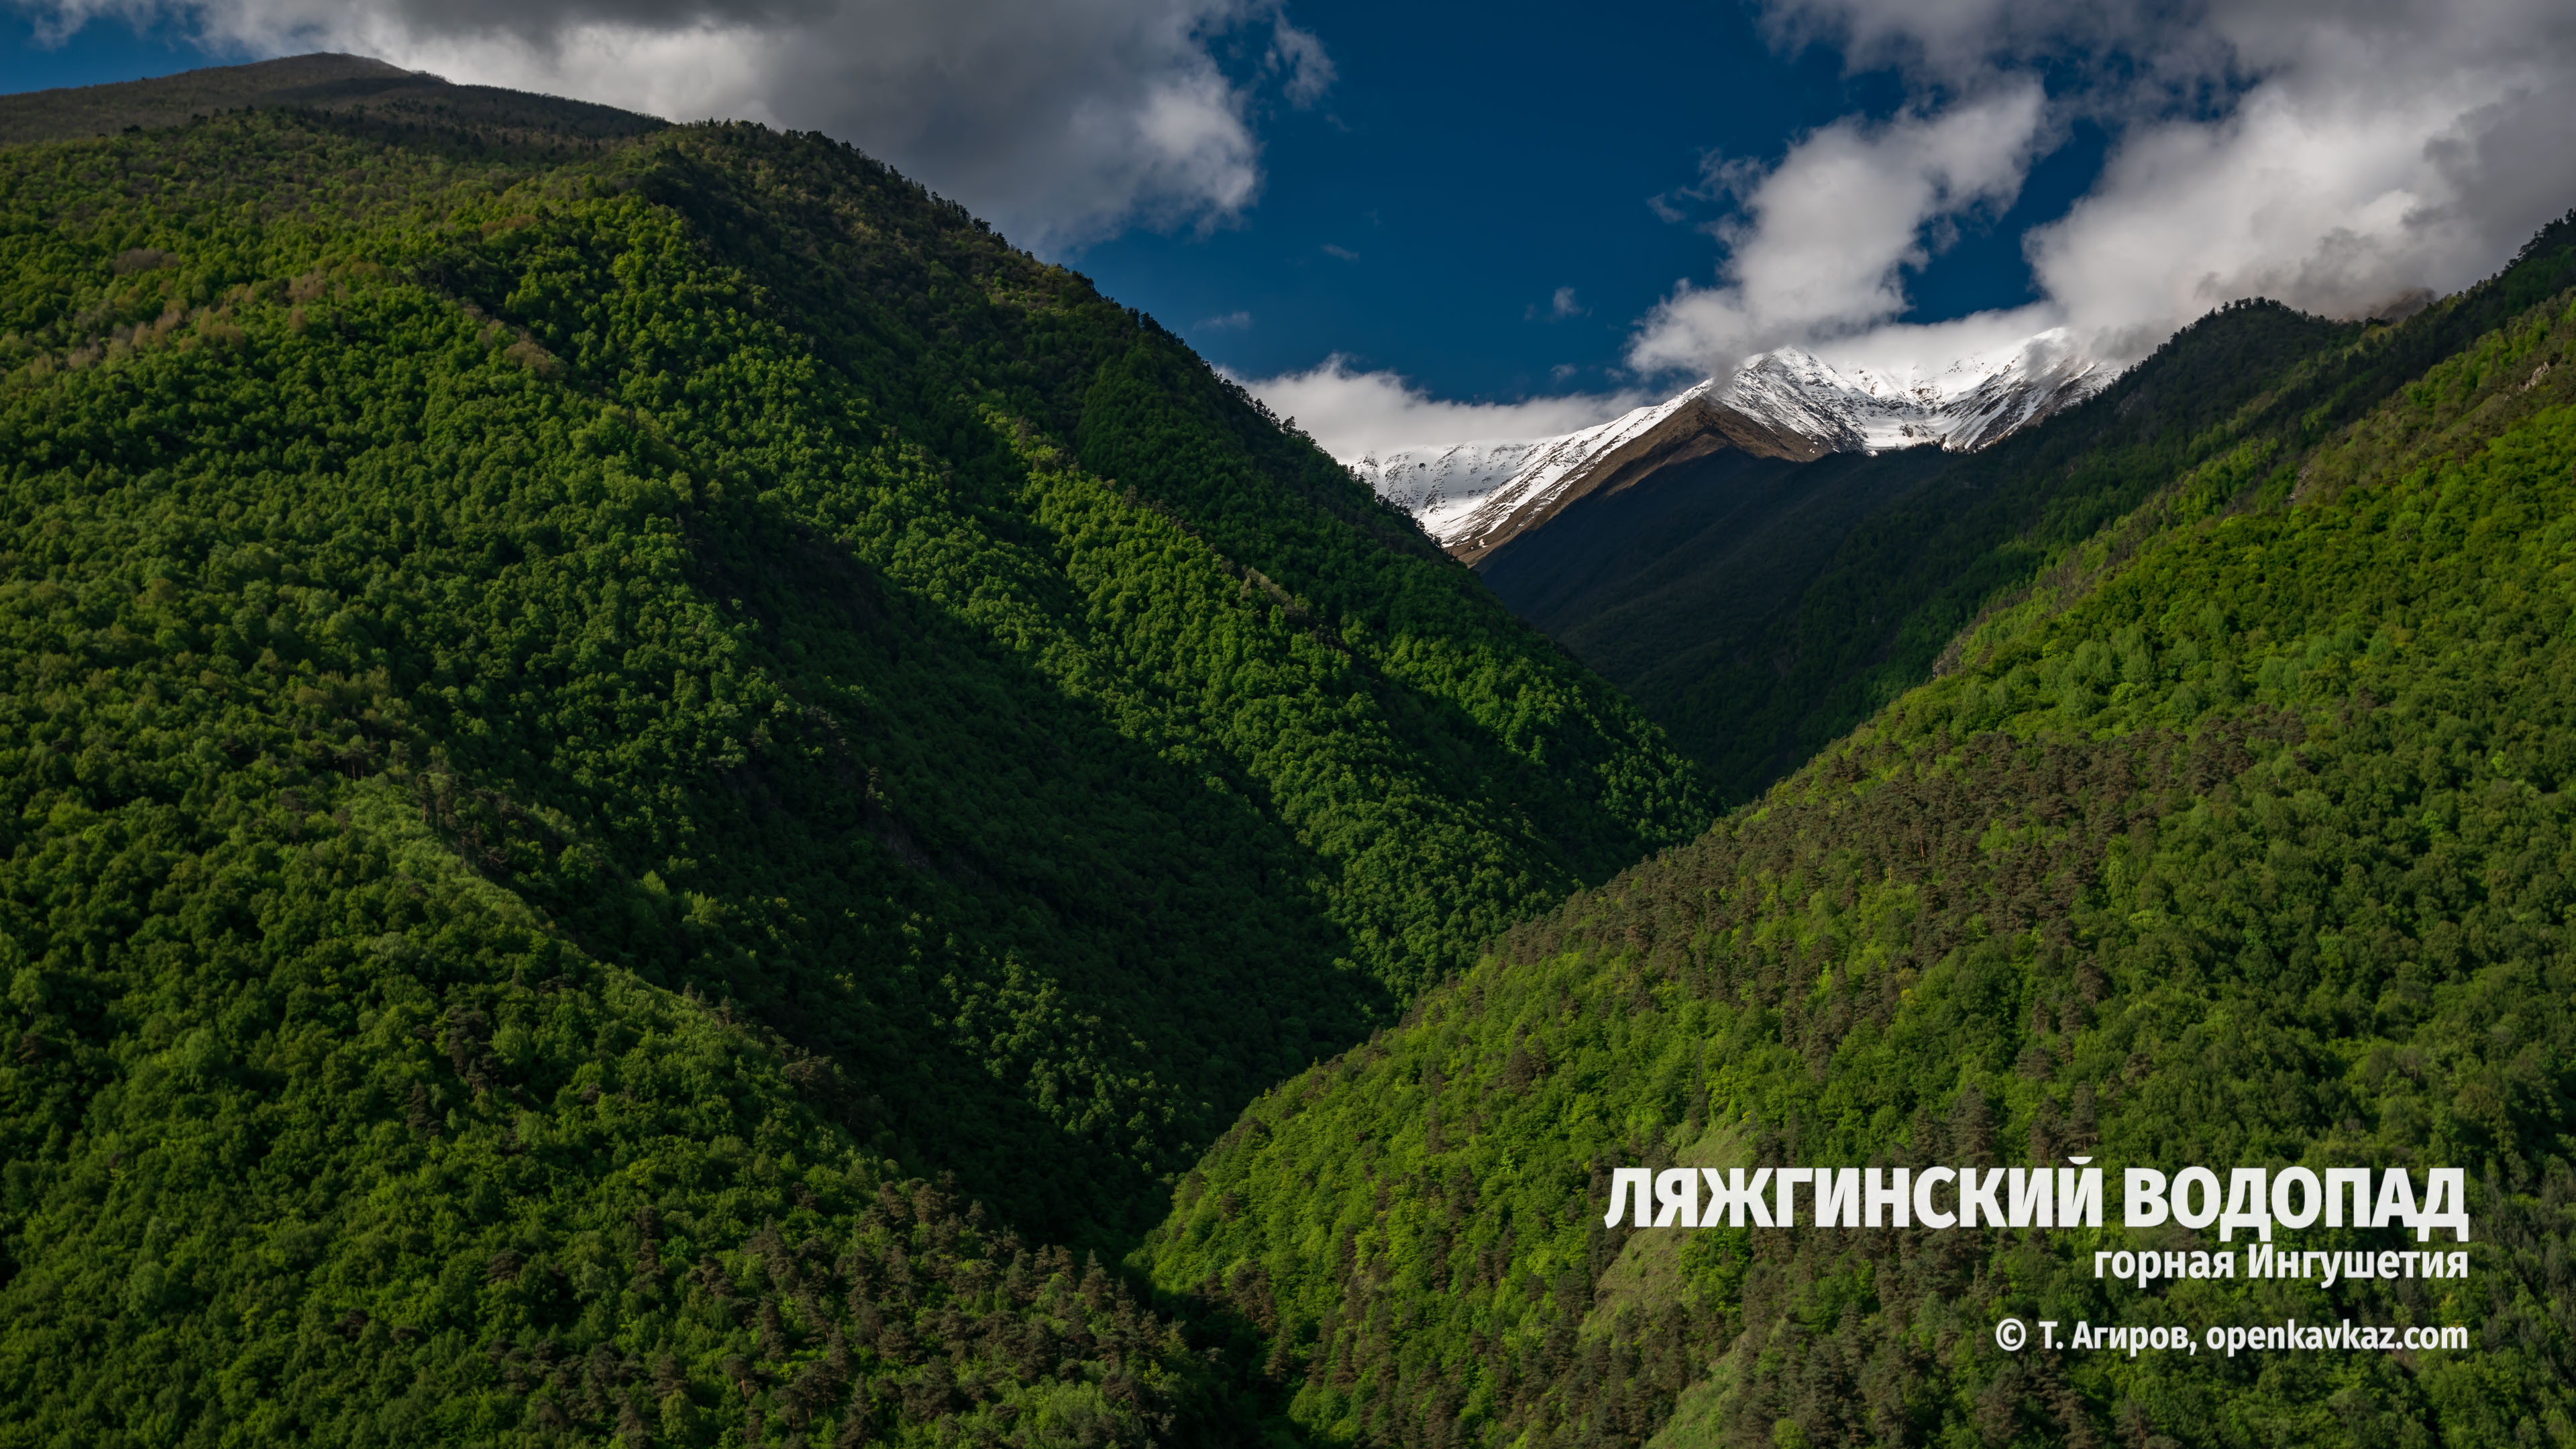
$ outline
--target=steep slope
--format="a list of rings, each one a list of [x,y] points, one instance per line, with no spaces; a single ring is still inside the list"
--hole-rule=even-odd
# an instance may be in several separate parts
[[[1505,613],[1461,567],[1157,328],[850,149],[751,127],[636,128],[623,140],[372,106],[230,113],[170,129],[0,150],[0,654],[0,960],[11,980],[0,1104],[10,1214],[0,1230],[1,1443],[517,1441],[564,1432],[674,1443],[905,1435],[943,1417],[1025,1441],[1189,1441],[1232,1421],[1184,1340],[1057,1248],[1127,1241],[1202,1147],[1266,1081],[1361,1036],[1493,932],[1706,820],[1688,772],[1614,694]]]
[[[1553,520],[1544,537],[1500,550],[1479,570],[1489,585],[1526,620],[1595,655],[1594,666],[1638,685],[1710,667],[1767,625],[1782,603],[1804,592],[1853,529],[1937,475],[1950,461],[1934,448],[1888,454],[1838,453],[1806,464],[1729,452],[1660,472],[1631,489],[1591,500]]]
[[[1782,484],[1812,495],[1797,512],[1743,514],[1724,496],[1691,499],[1687,477],[1665,489],[1690,516],[1713,516],[1715,527],[1670,528],[1652,505],[1589,501],[1489,557],[1481,570],[1504,601],[1619,685],[1711,769],[1726,799],[1745,800],[1904,689],[1929,676],[1942,645],[1984,606],[2027,583],[2039,560],[2130,508],[2172,473],[2244,441],[2228,420],[2317,353],[2360,331],[2267,305],[2224,309],[2178,335],[2106,393],[1980,453],[1961,456],[1928,447],[1871,455],[1852,454]],[[1766,562],[1758,575],[1734,567],[1744,557]]]
[[[1581,499],[1611,496],[1702,458],[1734,450],[1751,457],[1809,461],[1831,453],[1871,453],[1929,445],[1972,452],[2080,402],[2111,380],[2109,371],[2077,350],[2062,328],[1926,373],[1834,366],[1796,347],[1761,354],[1728,379],[1709,379],[1659,404],[1637,408],[1607,423],[1549,439],[1484,441],[1400,450],[1356,459],[1353,470],[1386,498],[1411,512],[1444,547],[1466,562],[1480,564],[1498,549],[1532,534]],[[1554,539],[1528,548],[1551,550]]]
[[[1612,494],[1669,468],[1721,453],[1805,461],[1828,450],[1811,438],[1770,425],[1727,405],[1705,384],[1667,401],[1572,434],[1527,444],[1466,444],[1423,459],[1401,454],[1373,470],[1367,459],[1358,470],[1384,496],[1411,508],[1415,516],[1452,555],[1474,565],[1503,544],[1537,529],[1578,499]],[[1508,460],[1512,471],[1484,493],[1471,492]]]
[[[1934,455],[1941,465],[1926,479],[1923,460],[1895,453],[1814,475],[1814,506],[1772,517],[1724,496],[1690,500],[1668,520],[1661,504],[1594,496],[1559,511],[1548,527],[1487,554],[1479,569],[1505,602],[1618,685],[1709,771],[1722,799],[1745,801],[1901,692],[1931,677],[1958,631],[2029,586],[2043,562],[2127,511],[2172,476],[2240,448],[2251,458],[2304,447],[2373,406],[2388,389],[2576,277],[2576,255],[2555,228],[2507,274],[2423,322],[2398,328],[2329,322],[2260,301],[2224,307],[2178,335],[2104,391],[1975,453]],[[1679,505],[1691,487],[1687,475],[1665,485]],[[1856,495],[1880,501],[1856,516],[1845,505]],[[1757,576],[1734,567],[1746,557],[1765,561]],[[2367,335],[2373,346],[2349,352],[2344,345]]]
[[[7,1284],[0,1288],[0,1392],[16,1410],[0,1435],[7,1444],[542,1443],[563,1434],[705,1446],[775,1426],[856,1442],[950,1415],[968,1430],[1221,1441],[1208,1370],[1096,1266],[1031,1242],[851,1141],[849,1083],[833,1068],[707,1005],[597,964],[423,825],[420,803],[384,781],[276,791],[274,769],[196,773],[193,810],[88,809],[75,790],[48,789],[52,828],[18,847],[0,963],[10,976]],[[264,721],[236,708],[222,722],[258,737]],[[31,914],[49,927],[33,952],[18,943]]]
[[[1963,638],[1956,670],[1911,692],[1716,830],[1509,934],[1473,974],[1425,999],[1402,1027],[1262,1098],[1186,1183],[1146,1256],[1158,1278],[1267,1326],[1267,1363],[1319,1437],[1397,1443],[2507,1444],[2540,1440],[2576,1411],[2576,1335],[2567,1265],[2576,1259],[2575,941],[2576,603],[2576,290],[2566,290],[2572,217],[2498,279],[2405,324],[2359,336],[2231,418],[2236,443],[2166,477],[2139,508],[2057,555],[2040,588]],[[2216,1232],[1723,1228],[1692,1233],[1603,1228],[1610,1170],[1627,1166],[2045,1164],[2076,1152],[2113,1164],[2463,1166],[2475,1228],[2468,1279],[2104,1281],[2096,1249],[2216,1249]],[[2069,1324],[2462,1323],[2472,1349],[2251,1354],[2000,1353],[1990,1331],[2004,1314]],[[2293,1232],[2299,1249],[2413,1248],[2395,1226]]]

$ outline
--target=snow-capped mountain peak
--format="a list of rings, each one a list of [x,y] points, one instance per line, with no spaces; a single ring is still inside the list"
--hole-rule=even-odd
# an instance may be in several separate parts
[[[1832,451],[1881,451],[1934,443],[1954,451],[1973,451],[2088,395],[2109,381],[2109,373],[2077,350],[2066,329],[2053,329],[2009,346],[1962,358],[1938,369],[1915,367],[1884,369],[1855,364],[1835,366],[1799,348],[1782,348],[1751,359],[1721,392],[1722,400],[1745,413],[1832,443]]]
[[[1470,561],[1542,522],[1570,502],[1593,491],[1623,487],[1662,467],[1733,447],[1760,455],[1810,460],[1830,450],[1797,433],[1716,403],[1714,380],[1701,383],[1662,403],[1640,407],[1602,424],[1548,439],[1486,441],[1439,448],[1409,449],[1361,460],[1353,467],[1381,493],[1407,506],[1445,548]]]
[[[1582,495],[1629,487],[1657,469],[1732,447],[1759,455],[1809,461],[1830,452],[1877,452],[1932,444],[1957,452],[1979,449],[2088,397],[2110,381],[2111,372],[2084,355],[2062,328],[1934,369],[1830,363],[1800,348],[1782,348],[1753,357],[1729,379],[1706,379],[1674,397],[1593,427],[1550,438],[1485,440],[1398,450],[1362,458],[1351,466],[1381,494],[1409,509],[1445,548],[1471,562],[1542,523]]]

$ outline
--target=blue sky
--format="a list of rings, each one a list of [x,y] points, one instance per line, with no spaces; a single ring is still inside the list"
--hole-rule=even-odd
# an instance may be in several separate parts
[[[571,94],[670,116],[730,115],[828,131],[882,156],[1156,316],[1347,454],[1396,441],[1561,430],[1789,343],[1845,363],[1921,372],[2046,331],[2115,364],[2135,359],[2181,323],[2234,296],[2270,295],[2331,315],[2370,315],[2491,272],[2533,228],[2575,201],[2576,72],[2576,9],[2558,0],[2238,0],[2214,8],[2133,0],[1804,0],[1583,7],[1295,0],[123,0],[0,0],[0,86],[19,90],[135,77],[262,55],[345,48],[451,77]]]
[[[94,21],[54,44],[39,29],[37,12],[20,7],[0,12],[0,94],[140,79],[232,61],[259,58],[250,49],[218,43],[210,49],[168,23],[143,29],[113,21]]]
[[[1903,97],[1890,73],[1845,76],[1840,56],[1818,46],[1793,57],[1774,53],[1741,8],[1638,4],[1595,11],[1580,26],[1559,24],[1541,4],[1497,5],[1472,22],[1450,8],[1329,1],[1299,5],[1296,19],[1328,44],[1340,75],[1322,106],[1280,111],[1266,130],[1266,182],[1258,204],[1223,230],[1135,231],[1082,250],[1077,261],[1109,291],[1153,310],[1211,358],[1254,377],[1309,367],[1338,350],[1363,366],[1397,368],[1443,397],[1490,398],[1612,386],[1630,326],[1680,278],[1709,279],[1718,249],[1703,227],[1724,212],[1720,201],[1690,197],[1706,156],[1776,158],[1793,135],[1855,110],[1887,114]],[[1944,257],[1926,298],[1958,311],[2028,300],[2029,274],[2013,237],[1988,231]],[[1685,76],[1667,62],[1691,56]]]
[[[1776,159],[1794,135],[1854,112],[1886,116],[1905,100],[1902,79],[1886,69],[1851,76],[1828,45],[1778,53],[1742,6],[1644,4],[1594,11],[1577,27],[1559,23],[1560,7],[1519,2],[1480,9],[1303,0],[1294,20],[1327,45],[1338,78],[1319,104],[1303,109],[1261,98],[1262,183],[1255,203],[1218,226],[1141,227],[1056,251],[1121,301],[1147,309],[1217,363],[1250,377],[1309,368],[1337,351],[1363,366],[1395,368],[1446,398],[1492,399],[1615,386],[1629,328],[1679,278],[1708,279],[1718,250],[1705,225],[1726,213],[1724,200],[1692,197],[1708,155]],[[1976,224],[1916,281],[1917,315],[1928,321],[2031,300],[2019,231],[2064,210],[2099,167],[2099,147],[2076,146],[2036,176],[2023,202],[1996,224]],[[115,19],[92,21],[57,49],[42,47],[24,11],[11,20],[0,86],[20,90],[158,75],[253,54],[248,47],[199,48],[168,23],[147,34]],[[1257,67],[1257,54],[1218,54],[1237,72]],[[1685,77],[1669,74],[1672,55],[1691,56]]]

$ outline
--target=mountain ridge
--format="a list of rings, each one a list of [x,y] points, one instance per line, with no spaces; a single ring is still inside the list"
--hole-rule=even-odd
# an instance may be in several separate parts
[[[300,109],[323,113],[373,112],[417,123],[482,125],[592,142],[641,134],[669,125],[664,120],[594,103],[498,87],[455,84],[431,73],[408,71],[368,56],[318,53],[189,71],[165,77],[0,95],[0,144],[103,137],[130,129],[159,129],[241,109]]]
[[[1759,354],[1727,377],[1706,379],[1664,401],[1572,433],[1531,440],[1487,440],[1401,449],[1354,459],[1352,468],[1380,494],[1406,509],[1453,555],[1477,565],[1584,498],[1637,485],[1662,469],[1728,450],[1807,463],[1830,453],[1873,453],[1929,445],[1951,452],[1976,452],[2084,400],[2112,381],[2112,370],[2083,354],[2062,327],[1928,371],[1835,366],[1798,347]]]
[[[1201,1148],[1270,1080],[1359,1039],[1498,930],[1706,821],[1696,774],[1621,697],[1503,609],[1468,571],[1156,324],[849,146],[749,125],[619,126],[506,94],[252,106],[237,75],[165,86],[170,125],[0,147],[0,1112],[0,1444],[806,1442],[1222,1443],[1258,1438],[1260,1393],[1203,1353],[1205,1324],[1146,1302],[1103,1266],[1153,1223]]]
[[[2232,303],[2090,397],[1984,447],[1758,456],[1697,415],[1579,449],[1591,486],[1471,570],[1157,325],[845,145],[738,124],[587,136],[504,94],[484,108],[284,105],[0,150],[0,1400],[0,1445],[958,1446],[2121,1444],[2143,1449],[2545,1443],[2576,1404],[2576,215],[2540,235],[2497,277],[2391,328]],[[1617,1167],[2052,1162],[2071,1152],[2143,1163],[2465,1166],[2479,1230],[2468,1279],[2106,1284],[2083,1241],[1962,1232],[1639,1234],[1600,1215]],[[2003,1315],[2130,1324],[2465,1323],[2471,1353],[2009,1356],[1991,1346]],[[1583,656],[1685,663],[1652,708],[1733,747],[1713,788]],[[1620,629],[1566,650],[1504,610],[1516,585]],[[2400,1247],[2355,1227],[2314,1246]],[[2132,1246],[2196,1246],[2170,1222]]]
[[[2087,526],[2025,532],[2046,567],[1956,631],[1941,674],[1901,690],[1711,830],[1527,926],[1369,1045],[1267,1093],[1205,1163],[1144,1255],[1158,1278],[1261,1313],[1297,1419],[1329,1442],[1712,1445],[2515,1443],[2576,1410],[2566,1265],[2576,1244],[2576,945],[2566,925],[2576,847],[2576,523],[2576,215],[2546,230],[2501,274],[2395,327],[2345,326],[2247,303],[2198,321],[2104,396],[2013,445],[2049,471],[2133,473],[2145,489],[2061,499]],[[2047,1164],[2073,1155],[2120,1166],[2381,1164],[2467,1168],[2469,1279],[2109,1281],[2097,1251],[2245,1249],[2177,1223],[2057,1234],[1998,1228],[1647,1232],[1602,1216],[1621,1168]],[[2458,1325],[2468,1350],[2239,1356],[1998,1351],[2005,1319],[2188,1328],[2282,1321]],[[2417,1245],[2398,1227],[2320,1226],[2297,1244],[2357,1253]]]

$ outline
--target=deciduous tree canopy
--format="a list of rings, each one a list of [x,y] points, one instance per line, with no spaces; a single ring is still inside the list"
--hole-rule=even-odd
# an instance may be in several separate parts
[[[2398,328],[2329,333],[2325,351],[2278,366],[2125,515],[2044,559],[2034,584],[1956,640],[1950,673],[1910,691],[1714,830],[1507,934],[1474,973],[1426,997],[1400,1028],[1265,1095],[1210,1155],[1145,1253],[1160,1280],[1262,1325],[1296,1418],[1328,1442],[1781,1444],[2524,1443],[2576,1414],[2576,1015],[2576,804],[2576,323],[2576,220],[2552,228],[2502,277]],[[1617,1168],[2050,1164],[2076,1152],[2130,1166],[2463,1168],[2475,1232],[2467,1280],[2104,1282],[2096,1249],[2218,1250],[2216,1230],[1815,1229],[1639,1232],[1602,1223]],[[2006,1314],[2073,1325],[2465,1324],[2469,1352],[2004,1355],[1991,1329]],[[2417,1248],[2403,1227],[2290,1233],[2302,1249]],[[2176,346],[2232,353],[2228,329],[2276,330],[2271,308],[2232,308]],[[2360,393],[2378,402],[2335,427],[2334,402]]]
[[[0,151],[0,980],[0,1134],[9,1215],[0,1231],[0,1443],[484,1442],[521,1436],[860,1439],[949,1418],[1044,1443],[1191,1437],[1208,1365],[1077,1252],[1132,1244],[1202,1148],[1263,1085],[1359,1039],[1498,930],[1707,821],[1690,773],[1617,696],[1523,625],[1364,488],[1159,330],[865,157],[828,140],[735,125],[562,135],[533,113],[486,124],[428,106],[265,112]]]

